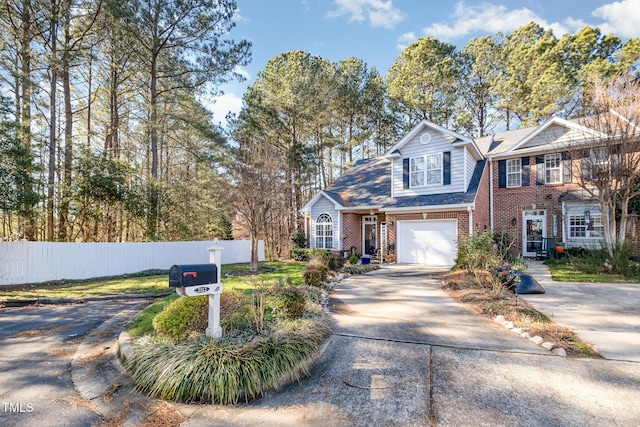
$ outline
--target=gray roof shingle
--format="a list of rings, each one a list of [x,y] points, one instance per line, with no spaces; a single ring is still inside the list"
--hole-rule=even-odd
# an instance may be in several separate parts
[[[377,157],[356,162],[353,167],[348,170],[324,191],[327,195],[346,208],[352,208],[378,206],[385,208],[404,208],[430,206],[441,206],[473,203],[475,198],[486,162],[486,160],[479,161],[476,165],[470,183],[466,192],[448,193],[407,197],[391,198],[391,161],[383,157]]]

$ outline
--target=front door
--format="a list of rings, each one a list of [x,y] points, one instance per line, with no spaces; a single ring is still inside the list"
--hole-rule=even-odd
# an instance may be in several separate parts
[[[363,219],[363,253],[374,256],[376,252],[377,246],[377,216],[364,216]]]
[[[530,210],[528,211],[523,211],[523,243],[522,254],[526,257],[536,257],[536,252],[542,249],[543,239],[546,235],[546,210]]]

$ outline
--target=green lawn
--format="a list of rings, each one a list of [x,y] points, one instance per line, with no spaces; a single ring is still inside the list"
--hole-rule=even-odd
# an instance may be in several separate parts
[[[640,276],[626,276],[615,274],[606,274],[602,273],[594,274],[584,273],[571,263],[557,262],[547,262],[550,269],[552,280],[560,282],[589,282],[612,283],[636,283],[640,282]]]
[[[129,277],[125,276],[114,278],[91,279],[82,281],[68,281],[15,286],[0,287],[0,300],[12,299],[53,298],[79,298],[93,296],[124,294],[153,293],[164,293],[172,291],[168,285],[168,274],[141,277]],[[260,264],[260,274],[256,276],[249,275],[249,264],[235,264],[222,266],[222,281],[225,288],[233,288],[243,290],[251,290],[251,278],[254,277],[270,281],[290,277],[294,284],[302,284],[302,270],[305,264],[294,262],[265,262]]]

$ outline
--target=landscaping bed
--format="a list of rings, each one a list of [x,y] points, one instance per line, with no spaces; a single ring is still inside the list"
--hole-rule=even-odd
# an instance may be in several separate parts
[[[534,336],[540,336],[547,342],[553,343],[558,347],[564,348],[568,357],[575,357],[602,358],[591,347],[580,340],[570,329],[560,326],[509,291],[503,290],[496,295],[493,289],[479,285],[466,269],[456,269],[447,275],[443,281],[442,289],[456,300],[464,304],[473,311],[492,320],[501,315],[517,327],[525,330]]]
[[[220,296],[220,324],[223,330],[222,339],[217,341],[203,335],[207,326],[208,296],[182,297],[170,296],[151,305],[136,318],[129,331],[134,338],[133,347],[125,362],[125,367],[139,390],[153,397],[184,402],[233,404],[255,398],[267,391],[307,376],[322,344],[332,334],[332,326],[321,305],[327,290],[336,275],[328,270],[328,257],[311,258],[308,263],[264,263],[257,272],[250,272],[245,266],[239,265],[223,270],[224,291]]]

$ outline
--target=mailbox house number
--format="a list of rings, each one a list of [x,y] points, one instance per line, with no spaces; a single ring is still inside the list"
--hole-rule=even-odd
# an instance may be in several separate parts
[[[193,290],[194,293],[200,294],[208,292],[210,288],[207,286],[203,286],[195,288]]]

